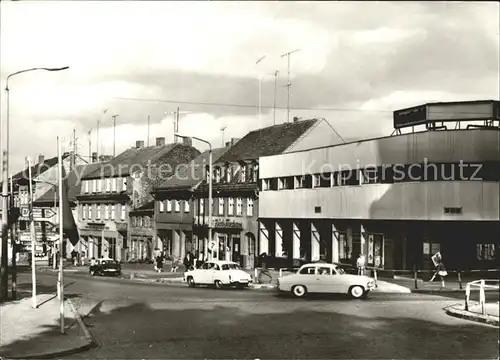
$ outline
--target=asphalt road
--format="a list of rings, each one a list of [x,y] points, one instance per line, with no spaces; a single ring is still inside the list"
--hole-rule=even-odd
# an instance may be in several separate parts
[[[197,289],[133,283],[127,280],[112,279],[66,274],[66,291],[82,314],[88,314],[85,320],[99,347],[67,358],[78,359],[219,359],[225,358],[246,359],[492,359],[498,359],[498,328],[450,317],[442,310],[445,306],[457,303],[456,299],[422,294],[374,294],[367,300],[351,300],[341,297],[319,297],[303,300],[280,297],[269,291]],[[39,274],[39,291],[53,291],[56,279],[55,274]],[[23,274],[21,287],[28,285],[28,276]]]

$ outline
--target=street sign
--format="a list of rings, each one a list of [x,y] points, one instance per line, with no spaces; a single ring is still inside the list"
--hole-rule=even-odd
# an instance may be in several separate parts
[[[43,209],[43,218],[52,218],[55,214],[56,216],[56,211],[55,213],[52,209],[46,208],[48,209]]]
[[[42,209],[40,208],[33,208],[33,218],[36,220],[42,219],[43,217]]]
[[[21,210],[21,216],[25,218],[29,217],[29,208],[25,207],[22,207]]]

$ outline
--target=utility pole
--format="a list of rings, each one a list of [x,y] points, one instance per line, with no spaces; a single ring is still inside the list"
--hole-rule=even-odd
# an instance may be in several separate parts
[[[73,129],[73,152],[71,158],[70,166],[70,170],[71,172],[74,168],[76,164],[77,143],[76,140],[77,140],[76,135],[76,131],[77,130]]]
[[[150,119],[151,115],[148,115],[147,130],[147,145],[149,148],[150,144]]]
[[[89,148],[88,163],[91,163],[92,161],[92,151],[91,136],[92,130],[91,128],[88,132],[89,140],[88,138]]]
[[[116,114],[112,116],[113,122],[113,157],[115,157],[116,153],[116,118],[120,115]]]
[[[273,125],[277,124],[276,123],[276,113],[277,95],[277,81],[279,73],[279,72],[277,69],[274,74],[274,95],[273,114]]]
[[[98,118],[97,123],[96,140],[96,148],[97,158],[99,158],[99,131],[100,121]]]
[[[281,55],[281,59],[282,58],[286,56],[287,57],[288,65],[288,79],[286,87],[288,88],[288,92],[287,109],[287,122],[290,122],[290,107],[291,93],[291,89],[290,70],[290,55],[296,52],[300,51],[300,49],[297,49],[290,52]]]

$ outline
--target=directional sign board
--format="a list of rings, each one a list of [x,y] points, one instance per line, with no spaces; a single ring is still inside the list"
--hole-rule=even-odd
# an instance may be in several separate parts
[[[55,214],[56,216],[56,212],[51,209],[47,208],[48,209],[43,209],[43,218],[52,218]]]
[[[22,207],[21,210],[21,215],[24,219],[25,218],[29,217],[29,208],[25,207]]]

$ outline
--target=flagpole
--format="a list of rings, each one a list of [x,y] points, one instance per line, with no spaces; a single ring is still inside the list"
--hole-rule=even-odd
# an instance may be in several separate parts
[[[35,310],[37,307],[37,302],[36,295],[37,297],[36,278],[36,259],[35,254],[36,242],[35,227],[33,209],[33,197],[32,178],[31,161],[29,157],[25,160],[27,160],[28,167],[29,187],[29,199],[30,205],[29,209],[30,223],[30,232],[32,251],[32,257],[31,261],[32,269],[32,306]]]
[[[60,328],[61,334],[65,334],[64,317],[64,303],[63,262],[63,248],[64,244],[63,237],[63,203],[62,198],[63,184],[62,169],[63,171],[61,142],[60,137],[57,137],[58,145],[58,180],[59,190],[58,188],[59,196],[59,250],[60,255],[59,274],[59,282],[60,316]]]

